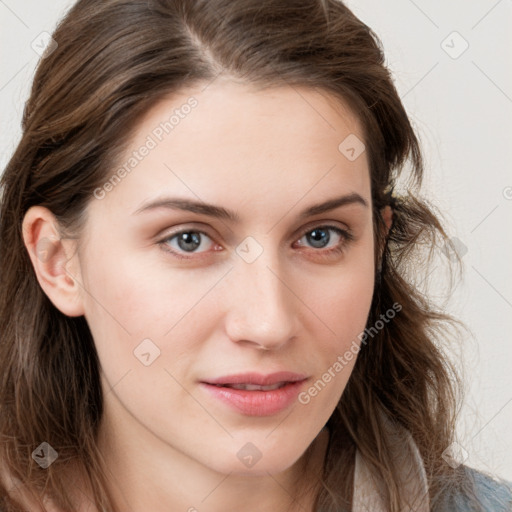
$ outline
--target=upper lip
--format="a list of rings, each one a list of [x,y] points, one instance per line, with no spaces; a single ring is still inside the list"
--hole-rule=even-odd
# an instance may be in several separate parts
[[[285,371],[265,375],[253,372],[223,376],[218,378],[210,379],[202,381],[204,383],[217,385],[228,384],[249,384],[263,386],[271,385],[283,382],[295,382],[304,380],[308,377],[306,375]]]

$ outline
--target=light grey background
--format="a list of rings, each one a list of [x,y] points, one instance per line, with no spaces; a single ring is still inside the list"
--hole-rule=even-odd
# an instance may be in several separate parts
[[[465,463],[512,480],[512,290],[511,266],[512,257],[512,59],[512,0],[454,0],[450,2],[439,0],[350,0],[346,3],[382,40],[388,64],[394,75],[397,88],[420,137],[426,158],[425,194],[436,204],[446,218],[449,235],[460,239],[459,252],[464,253],[465,276],[455,290],[446,309],[465,322],[472,334],[467,337],[461,354],[454,350],[454,360],[465,368],[467,392],[458,429],[459,443],[467,453]],[[0,0],[0,170],[4,168],[20,136],[20,119],[38,57],[37,49],[43,39],[42,32],[52,32],[60,16],[73,2],[62,0]],[[443,299],[442,277],[437,279],[439,300]]]

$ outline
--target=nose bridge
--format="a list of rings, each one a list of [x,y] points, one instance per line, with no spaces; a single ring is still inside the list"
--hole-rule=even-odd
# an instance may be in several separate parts
[[[266,248],[255,260],[249,263],[241,257],[236,263],[234,271],[231,276],[233,289],[232,297],[228,314],[228,333],[233,341],[243,341],[252,342],[266,348],[275,348],[287,342],[295,333],[297,314],[297,302],[287,285],[277,252]]]

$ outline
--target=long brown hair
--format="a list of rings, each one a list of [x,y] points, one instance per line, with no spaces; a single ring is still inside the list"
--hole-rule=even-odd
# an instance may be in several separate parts
[[[437,309],[417,285],[418,276],[427,275],[433,250],[448,241],[435,209],[418,195],[424,169],[419,142],[385,64],[379,37],[338,0],[79,0],[60,23],[52,36],[58,44],[40,61],[24,111],[22,137],[1,179],[0,244],[0,461],[22,487],[35,496],[51,495],[62,508],[73,509],[67,469],[72,461],[88,478],[97,510],[114,511],[96,438],[103,410],[98,358],[85,317],[68,317],[55,308],[40,287],[23,242],[21,226],[24,215],[33,204],[47,207],[58,219],[63,237],[79,239],[88,203],[117,163],[140,116],[165,95],[223,76],[263,88],[281,85],[310,87],[327,92],[347,103],[362,122],[370,169],[375,238],[377,279],[368,327],[397,302],[402,311],[361,348],[355,367],[340,401],[328,423],[330,439],[315,510],[320,512],[350,510],[356,448],[387,490],[385,498],[390,511],[397,512],[401,494],[395,465],[380,417],[379,410],[410,432],[424,461],[433,505],[445,486],[456,484],[459,472],[444,461],[443,452],[452,443],[461,381],[442,347],[452,342],[454,320]],[[60,456],[46,469],[41,469],[30,455],[46,439]],[[393,206],[393,222],[387,238],[384,234],[381,207]],[[18,510],[4,481],[0,491],[11,510]]]

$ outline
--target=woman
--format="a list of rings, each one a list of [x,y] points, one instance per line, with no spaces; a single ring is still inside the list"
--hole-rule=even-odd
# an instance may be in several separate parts
[[[77,2],[53,34],[54,41],[39,65],[23,118],[23,136],[2,177],[1,237],[1,415],[2,505],[5,510],[211,511],[512,510],[512,487],[463,465],[452,457],[459,380],[441,348],[453,319],[433,307],[414,285],[422,244],[439,245],[447,238],[435,213],[414,194],[424,171],[419,144],[393,84],[375,34],[338,1],[299,1],[84,0]],[[407,160],[412,170],[404,183],[398,179]]]

